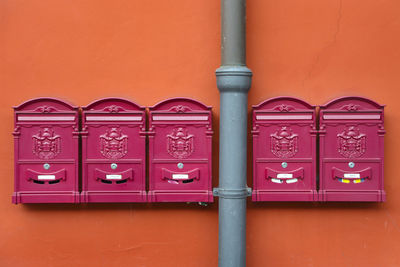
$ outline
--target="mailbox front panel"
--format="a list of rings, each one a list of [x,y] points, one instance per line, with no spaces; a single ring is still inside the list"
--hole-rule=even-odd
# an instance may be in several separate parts
[[[52,98],[38,98],[27,101],[14,109],[15,129],[13,133],[14,137],[15,155],[15,191],[12,199],[13,203],[72,203],[79,202],[78,181],[78,143],[79,133],[78,124],[79,120],[78,109],[60,100]]]
[[[253,201],[313,201],[317,199],[316,184],[316,136],[315,107],[299,99],[288,97],[279,97],[268,100],[253,108],[253,193],[252,197]]]
[[[320,114],[320,201],[385,201],[385,193],[383,189],[383,163],[384,153],[383,138],[385,133],[383,123],[383,106],[380,105],[368,99],[357,97],[345,97],[336,99],[321,107]]]
[[[185,98],[174,98],[162,102],[151,108],[150,109],[149,140],[150,177],[149,178],[149,202],[212,202],[211,155],[212,130],[211,125],[211,107],[208,107],[194,100]]]
[[[108,98],[96,101],[86,107],[83,108],[82,147],[83,169],[83,178],[81,198],[81,202],[146,202],[145,181],[145,165],[146,160],[145,153],[145,128],[146,122],[145,109],[127,100],[118,98]]]

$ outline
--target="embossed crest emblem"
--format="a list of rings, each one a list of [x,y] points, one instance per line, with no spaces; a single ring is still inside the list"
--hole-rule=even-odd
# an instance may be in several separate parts
[[[175,128],[171,134],[167,135],[168,142],[167,143],[167,150],[170,155],[174,157],[179,159],[186,158],[192,154],[194,148],[193,139],[194,136],[187,133],[187,130],[181,127],[177,128]]]
[[[287,126],[283,126],[274,133],[270,135],[271,139],[271,152],[276,156],[282,158],[287,158],[292,157],[297,153],[298,149],[298,135],[293,133],[291,129]]]
[[[41,159],[51,159],[56,157],[60,152],[60,144],[61,140],[60,136],[55,134],[53,130],[50,128],[43,128],[43,129],[39,131],[39,133],[33,136],[33,153],[39,157]]]
[[[122,133],[121,129],[116,127],[112,127],[104,134],[100,136],[100,151],[103,156],[107,158],[113,159],[117,159],[121,158],[125,156],[128,150],[128,136]]]
[[[359,156],[363,155],[366,149],[366,136],[365,134],[361,134],[359,130],[356,126],[348,126],[343,132],[337,135],[338,141],[338,152],[345,157],[350,158],[361,157]]]

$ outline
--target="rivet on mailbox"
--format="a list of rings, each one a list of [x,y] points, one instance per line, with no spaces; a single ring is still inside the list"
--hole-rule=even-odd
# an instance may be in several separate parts
[[[253,139],[253,190],[252,201],[313,201],[317,200],[316,181],[316,114],[315,107],[299,99],[291,97],[278,97],[267,100],[256,106],[253,106],[253,127],[252,131]]]
[[[15,157],[15,191],[12,198],[13,203],[75,203],[79,202],[78,174],[78,148],[79,131],[78,127],[79,119],[78,107],[71,106],[70,104],[54,98],[36,98],[28,101],[14,108],[14,116],[15,128],[13,133],[14,137]]]
[[[385,201],[386,195],[383,186],[384,138],[384,106],[380,105],[373,101],[365,98],[349,96],[336,99],[320,107],[320,124],[319,128],[320,138],[320,201]]]
[[[197,101],[186,98],[172,98],[159,103],[150,109],[149,138],[149,151],[150,167],[149,171],[150,175],[149,180],[149,202],[213,202],[212,187],[212,178],[211,174],[212,166],[211,162],[212,148],[212,137],[211,108]]]
[[[137,105],[131,101],[119,98],[106,98],[94,102],[83,108],[82,129],[82,142],[83,178],[81,198],[81,202],[146,202],[145,181],[146,143],[145,145],[146,133],[145,129],[146,123],[145,108]]]

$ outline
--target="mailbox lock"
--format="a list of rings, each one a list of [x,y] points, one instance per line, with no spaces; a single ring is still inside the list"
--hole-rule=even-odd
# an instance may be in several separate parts
[[[111,169],[115,169],[119,166],[115,163],[113,163],[109,166],[111,166]]]
[[[50,164],[46,163],[44,165],[43,163],[43,167],[46,171],[47,170],[50,168]]]
[[[287,168],[288,167],[288,163],[286,162],[282,162],[281,166],[284,168]]]
[[[177,166],[180,170],[181,169],[184,167],[184,164],[180,162],[180,163],[177,164]]]
[[[354,168],[355,167],[355,163],[353,162],[349,162],[348,165],[350,168]]]

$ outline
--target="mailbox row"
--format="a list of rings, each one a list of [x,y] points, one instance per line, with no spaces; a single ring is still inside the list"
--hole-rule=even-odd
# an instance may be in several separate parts
[[[148,123],[145,108],[125,99],[117,98],[100,99],[81,109],[54,98],[38,98],[26,102],[15,108],[15,191],[13,195],[13,203],[142,202],[212,202],[212,137],[211,108],[197,101],[186,98],[174,98],[163,101],[149,108]],[[369,99],[358,97],[342,97],[317,108],[299,99],[291,97],[279,97],[267,100],[253,107],[253,194],[252,201],[385,201],[385,193],[383,188],[384,136],[384,107]],[[146,191],[147,165],[148,169],[149,185]],[[150,161],[146,165],[146,153]]]
[[[287,97],[279,97],[267,100],[258,105],[253,107],[253,126],[252,130],[253,142],[253,201],[385,201],[386,196],[383,186],[384,146],[384,107],[369,99],[358,97],[344,97],[333,100],[320,107],[318,114],[315,107],[297,98]]]
[[[145,108],[125,99],[117,98],[102,99],[80,108],[54,98],[36,98],[28,101],[14,108],[15,129],[13,133],[15,148],[15,189],[12,199],[14,203],[63,203],[98,202],[212,202],[211,163],[212,127],[211,108],[197,101],[186,98],[176,98],[165,100],[149,108],[149,119],[147,123]],[[148,138],[149,178],[149,188],[146,192],[146,138]]]

